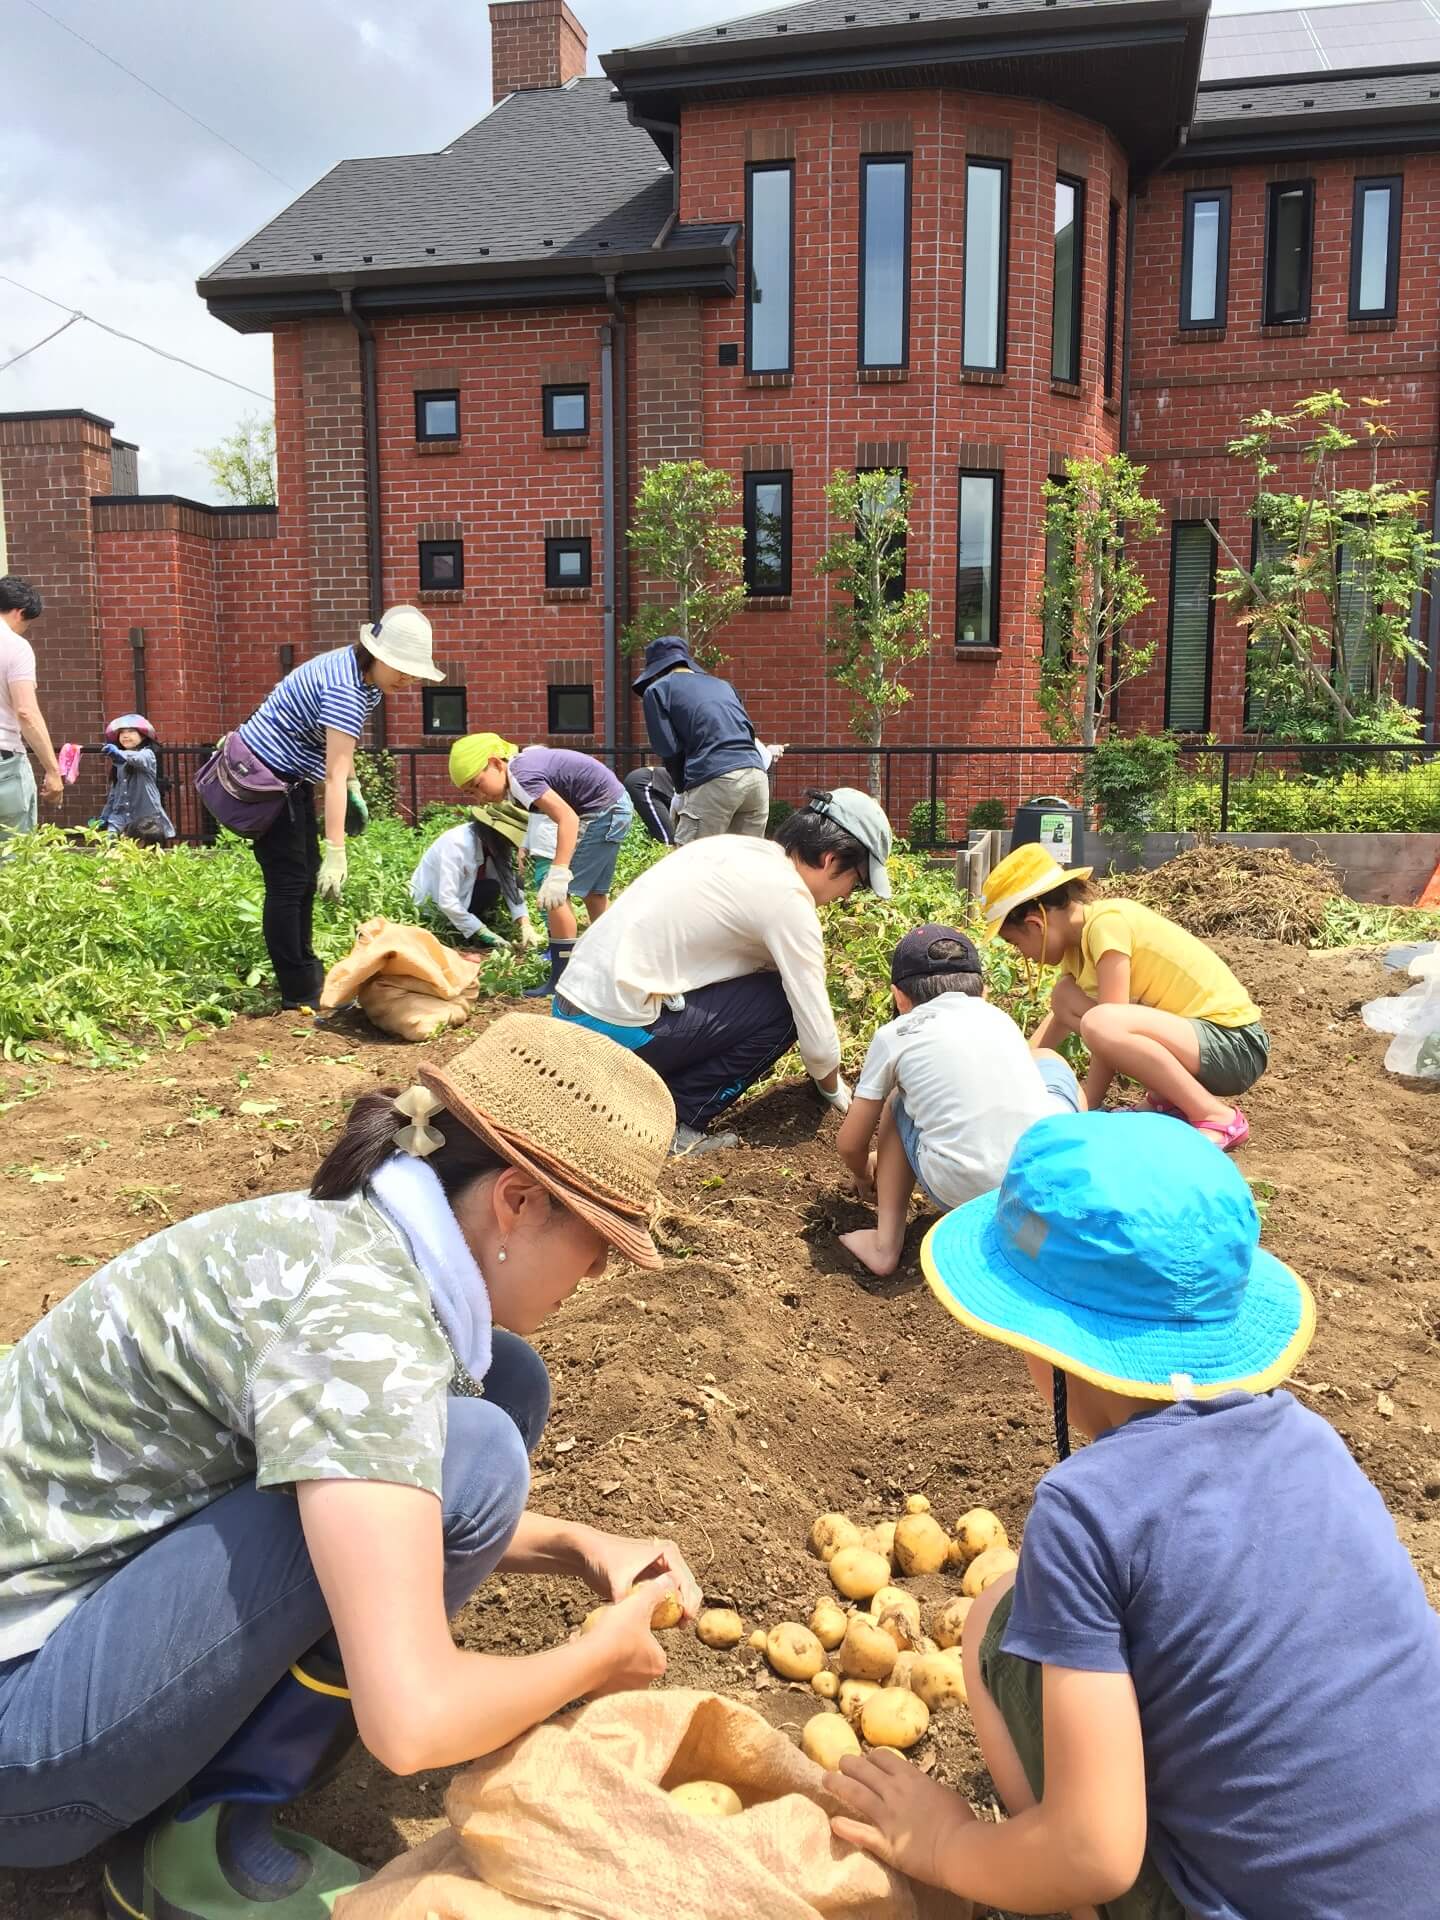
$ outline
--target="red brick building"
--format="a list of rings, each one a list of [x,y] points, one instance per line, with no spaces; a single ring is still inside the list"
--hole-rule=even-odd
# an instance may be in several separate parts
[[[889,736],[896,743],[1037,743],[1044,481],[1071,456],[1124,449],[1145,465],[1168,524],[1147,559],[1158,666],[1125,700],[1125,721],[1236,739],[1244,728],[1244,639],[1210,600],[1216,557],[1205,520],[1248,559],[1248,494],[1224,446],[1247,414],[1324,386],[1390,400],[1391,473],[1433,494],[1440,443],[1440,29],[1422,0],[1208,19],[1207,0],[814,0],[606,55],[603,77],[585,77],[585,32],[562,0],[498,0],[492,7],[495,109],[440,153],[343,163],[199,282],[215,315],[274,339],[280,507],[236,511],[141,495],[111,474],[118,444],[93,416],[0,416],[0,450],[13,568],[36,577],[48,596],[42,693],[57,734],[93,739],[104,710],[143,696],[164,737],[204,739],[243,715],[292,661],[353,637],[357,621],[388,603],[417,600],[433,617],[446,688],[386,703],[392,745],[492,724],[520,739],[634,742],[640,730],[617,640],[646,586],[626,560],[626,514],[641,472],[661,458],[700,457],[731,472],[744,505],[750,598],[722,642],[762,736],[844,745],[848,704],[825,675],[825,481],[836,468],[901,467],[916,490],[906,578],[930,593],[935,643]],[[1435,729],[1435,678],[1412,673],[1407,691]]]

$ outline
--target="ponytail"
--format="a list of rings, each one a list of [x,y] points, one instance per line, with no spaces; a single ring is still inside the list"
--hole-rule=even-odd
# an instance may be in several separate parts
[[[344,1200],[363,1190],[386,1161],[400,1152],[394,1137],[405,1122],[394,1106],[400,1089],[383,1088],[366,1091],[353,1104],[341,1135],[324,1158],[313,1176],[309,1195],[315,1200]],[[428,1123],[443,1135],[444,1144],[426,1158],[425,1164],[435,1173],[452,1203],[472,1181],[503,1169],[508,1163],[442,1106]]]

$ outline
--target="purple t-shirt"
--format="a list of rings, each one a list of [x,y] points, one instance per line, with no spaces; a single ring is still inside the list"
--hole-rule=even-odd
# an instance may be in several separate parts
[[[508,763],[509,788],[514,800],[529,809],[544,792],[552,789],[583,818],[592,817],[609,809],[624,797],[624,787],[612,771],[593,757],[571,750],[530,745],[518,753]]]
[[[1440,1911],[1440,1625],[1380,1496],[1329,1424],[1282,1391],[1168,1405],[1105,1434],[1042,1478],[1026,1528],[1004,1650],[1051,1666],[1131,1675],[1143,1728],[1151,1856],[1187,1912],[1200,1920],[1391,1920]]]

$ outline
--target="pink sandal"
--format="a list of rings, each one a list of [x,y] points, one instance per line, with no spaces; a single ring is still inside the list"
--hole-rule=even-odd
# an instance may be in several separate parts
[[[1152,1094],[1147,1093],[1144,1100],[1144,1107],[1150,1112],[1167,1117],[1173,1117],[1185,1121],[1185,1116],[1182,1111],[1173,1105],[1162,1100]]]
[[[1247,1143],[1250,1131],[1248,1121],[1242,1111],[1237,1106],[1233,1112],[1232,1120],[1222,1128],[1215,1125],[1207,1125],[1196,1128],[1215,1141],[1222,1151],[1229,1152]]]

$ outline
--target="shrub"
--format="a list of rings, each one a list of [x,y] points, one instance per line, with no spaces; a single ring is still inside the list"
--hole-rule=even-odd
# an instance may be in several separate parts
[[[774,799],[769,805],[766,831],[768,836],[772,838],[778,828],[795,810],[792,804],[782,799]]]
[[[967,823],[969,828],[978,831],[998,831],[1004,829],[1006,822],[1006,810],[1004,804],[998,799],[991,798],[978,801],[970,810]]]
[[[354,758],[354,768],[372,820],[393,818],[396,814],[398,768],[394,756],[383,748],[358,751]]]
[[[937,799],[933,804],[928,798],[912,805],[909,813],[908,840],[912,847],[932,847],[944,844],[948,837],[948,818],[946,802]]]
[[[1347,772],[1328,780],[1264,773],[1230,783],[1228,829],[1237,832],[1325,833],[1330,832],[1440,831],[1440,760],[1393,771]],[[1217,781],[1181,781],[1174,790],[1174,822],[1180,830],[1218,829],[1220,817],[1220,788]]]
[[[1100,810],[1102,828],[1135,847],[1145,831],[1155,825],[1162,805],[1175,780],[1178,744],[1172,735],[1141,733],[1127,737],[1111,734],[1100,740],[1086,762],[1084,783],[1086,801]]]

